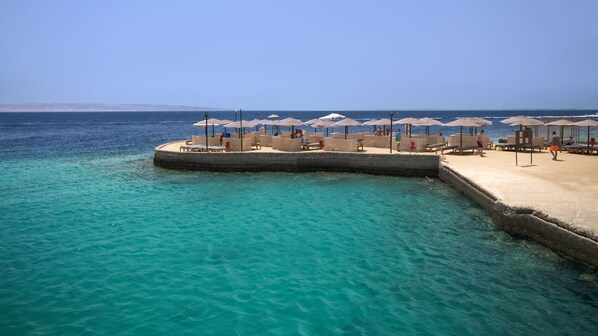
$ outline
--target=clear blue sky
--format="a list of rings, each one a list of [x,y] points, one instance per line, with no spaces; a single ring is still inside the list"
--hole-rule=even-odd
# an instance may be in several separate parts
[[[398,1],[276,1],[60,1],[1,0],[0,8],[0,103],[115,103],[171,104],[246,109],[464,109],[558,108],[598,108],[598,1],[594,0]]]

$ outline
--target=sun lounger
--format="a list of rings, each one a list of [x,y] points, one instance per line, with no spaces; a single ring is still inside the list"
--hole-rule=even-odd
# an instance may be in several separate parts
[[[480,147],[471,145],[472,146],[464,146],[453,149],[453,153],[459,154],[463,154],[465,151],[472,150],[472,153],[475,153],[475,150],[480,149],[478,148]]]
[[[317,142],[307,143],[303,145],[302,144],[302,149],[306,150],[313,149],[322,149],[323,145],[323,141],[319,142]]]
[[[442,153],[443,155],[445,150],[450,150],[454,151],[459,146],[441,146],[443,147],[438,147],[435,149],[435,153],[438,153],[436,152],[441,151],[441,155]]]
[[[425,147],[426,151],[435,152],[439,151],[438,150],[438,148],[444,147],[446,143],[437,143],[433,144],[426,144]]]
[[[598,154],[598,147],[583,145],[564,145],[566,146],[562,146],[558,149],[562,150],[566,150],[570,153],[583,154],[592,154],[595,150]]]
[[[182,145],[179,150],[181,151],[202,152],[206,152],[206,146],[204,145]],[[225,148],[224,146],[207,146],[207,151],[210,152],[222,152],[226,149]]]
[[[497,150],[515,150],[516,146],[518,146],[514,143],[496,143],[498,144],[494,144],[494,149]]]

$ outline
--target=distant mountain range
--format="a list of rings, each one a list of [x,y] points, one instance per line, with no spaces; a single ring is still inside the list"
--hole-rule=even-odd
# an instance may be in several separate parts
[[[225,109],[206,107],[187,106],[177,105],[161,105],[139,104],[89,104],[77,103],[73,104],[63,103],[50,103],[46,104],[42,103],[36,104],[0,104],[0,112],[114,112],[137,111],[220,111]]]

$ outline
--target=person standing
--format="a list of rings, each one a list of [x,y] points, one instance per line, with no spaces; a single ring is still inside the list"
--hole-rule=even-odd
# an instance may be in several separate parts
[[[557,160],[558,153],[560,142],[560,138],[556,133],[556,131],[553,131],[551,140],[550,151],[553,157],[552,160]]]
[[[401,137],[400,128],[398,128],[396,134],[395,141],[396,139],[396,145],[397,151],[400,151],[400,145]]]
[[[479,134],[477,136],[477,144],[478,148],[477,152],[481,155],[479,156],[483,156],[483,142],[484,130],[480,130]]]

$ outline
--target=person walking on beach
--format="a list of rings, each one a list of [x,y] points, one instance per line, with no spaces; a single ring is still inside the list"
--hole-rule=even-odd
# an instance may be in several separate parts
[[[484,130],[480,130],[479,134],[477,136],[477,144],[478,148],[477,152],[479,153],[481,157],[484,156],[483,153],[483,142]]]
[[[553,158],[552,160],[557,160],[558,153],[560,142],[560,138],[556,133],[556,131],[553,131],[552,136],[550,148],[550,153],[552,154]]]

